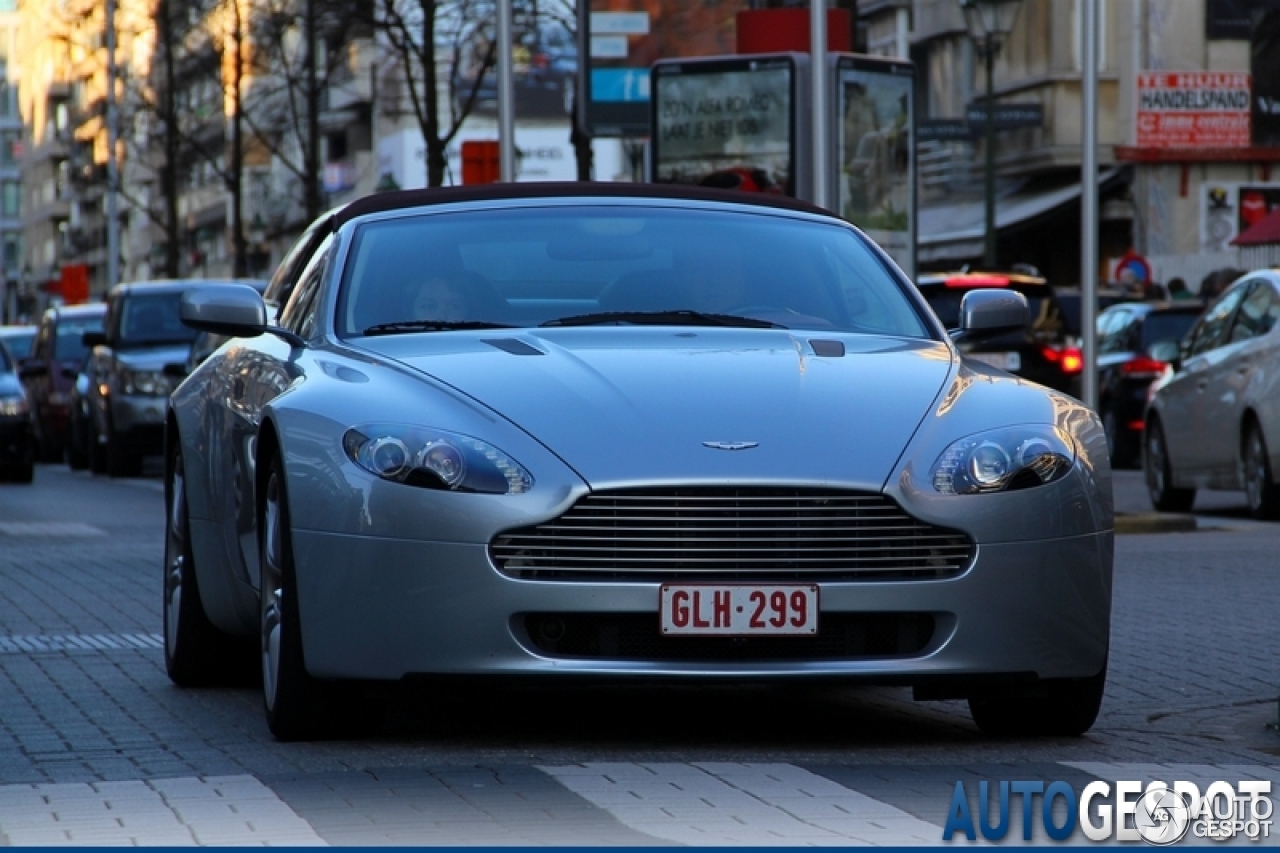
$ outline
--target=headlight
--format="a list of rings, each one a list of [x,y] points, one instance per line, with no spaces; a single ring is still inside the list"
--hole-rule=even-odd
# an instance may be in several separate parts
[[[25,396],[18,395],[16,396],[10,396],[0,397],[0,416],[11,417],[24,415],[28,414],[29,409]]]
[[[936,490],[945,494],[968,494],[1017,490],[1052,482],[1065,476],[1074,462],[1076,455],[1073,442],[1067,434],[1052,426],[1025,425],[988,431],[964,438],[951,444],[932,466],[931,479]]]
[[[166,396],[171,389],[168,378],[162,373],[157,371],[137,370],[121,370],[120,375],[121,393],[128,395],[157,396]]]
[[[447,431],[392,424],[372,424],[350,428],[343,437],[343,448],[349,458],[362,468],[386,480],[424,487],[474,493],[503,494],[519,494],[529,491],[534,483],[531,475],[517,462],[502,451],[483,441]]]

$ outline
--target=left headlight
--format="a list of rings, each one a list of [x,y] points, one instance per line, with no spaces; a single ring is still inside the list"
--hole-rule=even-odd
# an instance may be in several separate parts
[[[122,370],[120,376],[121,390],[124,395],[158,396],[166,396],[171,389],[169,379],[162,372],[143,370]]]
[[[982,432],[959,440],[950,445],[932,466],[930,477],[935,489],[943,494],[968,494],[1010,491],[1042,485],[1062,478],[1070,469],[1076,458],[1074,443],[1068,435],[1056,427],[1045,425],[1023,425]]]
[[[533,478],[521,465],[501,450],[478,439],[447,431],[403,425],[379,423],[353,427],[344,434],[343,447],[348,457],[358,466],[383,479],[415,486],[464,492],[495,494],[522,494],[532,489]]]
[[[14,396],[6,396],[0,397],[0,416],[11,417],[26,415],[29,410],[28,404],[24,395],[16,395]]]

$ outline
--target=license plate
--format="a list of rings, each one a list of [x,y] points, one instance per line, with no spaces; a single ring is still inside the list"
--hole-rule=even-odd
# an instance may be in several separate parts
[[[661,631],[664,636],[699,635],[746,636],[814,636],[818,629],[818,587],[814,585],[668,584],[660,588]]]
[[[979,353],[969,353],[968,357],[972,359],[986,363],[994,367],[1007,371],[1014,372],[1021,368],[1020,352],[981,352]]]

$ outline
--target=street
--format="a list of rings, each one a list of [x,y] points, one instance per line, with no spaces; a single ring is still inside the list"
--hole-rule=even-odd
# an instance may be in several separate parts
[[[711,688],[539,689],[467,684],[395,694],[375,729],[360,740],[278,744],[266,729],[260,686],[185,691],[172,685],[163,671],[160,576],[164,524],[163,485],[154,466],[140,478],[110,480],[45,465],[32,486],[0,486],[0,845],[101,844],[833,845],[939,843],[957,780],[1060,779],[1079,787],[1095,779],[1270,780],[1280,790],[1280,735],[1276,731],[1280,662],[1275,643],[1275,574],[1280,525],[1251,522],[1238,494],[1204,494],[1198,503],[1199,531],[1117,536],[1111,657],[1106,697],[1097,725],[1082,739],[1002,740],[981,737],[962,702],[917,703],[901,688],[819,689]],[[1120,512],[1149,512],[1140,471],[1117,472],[1116,503]]]

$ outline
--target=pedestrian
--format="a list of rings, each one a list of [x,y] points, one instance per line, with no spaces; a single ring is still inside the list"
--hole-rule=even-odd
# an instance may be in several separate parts
[[[1184,279],[1180,277],[1174,277],[1167,282],[1166,287],[1170,300],[1182,300],[1193,299],[1194,295],[1189,290]]]

